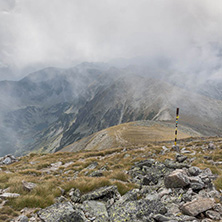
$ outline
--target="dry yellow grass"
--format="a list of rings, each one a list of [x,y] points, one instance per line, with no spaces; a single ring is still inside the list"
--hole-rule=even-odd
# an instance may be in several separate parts
[[[164,145],[170,148],[173,144],[170,142],[150,142],[144,146],[139,145],[132,145],[97,151],[80,151],[75,153],[69,152],[61,152],[54,154],[31,154],[24,157],[18,162],[4,167],[4,171],[0,172],[0,188],[10,188],[10,192],[22,194],[19,198],[10,200],[7,204],[12,207],[13,213],[25,207],[45,207],[52,204],[55,200],[55,198],[61,195],[60,187],[64,189],[66,193],[73,187],[80,189],[82,193],[85,193],[103,186],[115,184],[118,188],[121,195],[138,186],[129,182],[129,176],[124,172],[129,170],[135,162],[151,158],[163,161],[167,158],[175,159],[175,153],[167,153],[167,155],[161,155],[162,146]],[[210,157],[216,161],[221,161],[222,157],[222,152],[220,148],[222,144],[221,138],[193,138],[192,141],[184,140],[179,140],[181,147],[186,146],[188,150],[196,150],[196,160],[192,163],[202,169],[208,167],[219,176],[215,183],[218,189],[222,189],[222,165],[214,166],[203,157],[206,156]],[[72,161],[73,163],[67,167],[62,166],[49,174],[44,169],[50,169],[52,163],[58,162],[59,160],[64,164]],[[30,192],[23,190],[22,184],[22,180],[38,184],[36,188]],[[87,176],[95,170],[100,170],[103,166],[108,171],[104,171],[104,176],[97,178]],[[212,150],[202,149],[203,146],[205,149],[210,141],[214,141],[217,147],[217,150]],[[95,161],[99,164],[92,170],[85,168]],[[74,179],[74,173],[78,173],[78,177]],[[191,158],[195,157],[190,154],[186,155]],[[2,213],[3,217],[7,216]],[[8,171],[12,173],[3,172]],[[9,220],[6,218],[5,221]]]

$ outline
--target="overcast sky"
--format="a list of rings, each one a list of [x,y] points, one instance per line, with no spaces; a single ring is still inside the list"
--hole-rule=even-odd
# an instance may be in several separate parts
[[[18,78],[25,75],[30,70],[49,66],[68,67],[82,61],[97,62],[106,62],[116,58],[145,57],[149,60],[153,61],[159,58],[164,58],[169,61],[173,70],[205,76],[210,75],[222,77],[221,67],[222,49],[222,0],[216,0],[0,0],[0,80]]]

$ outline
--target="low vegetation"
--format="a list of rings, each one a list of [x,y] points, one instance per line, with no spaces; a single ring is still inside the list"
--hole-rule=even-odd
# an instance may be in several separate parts
[[[89,151],[73,153],[67,152],[61,152],[53,154],[31,154],[27,156],[21,157],[19,161],[10,165],[5,166],[0,173],[0,189],[9,189],[8,192],[17,193],[21,196],[10,200],[0,209],[0,221],[10,221],[13,217],[17,216],[19,211],[24,208],[44,208],[54,203],[57,197],[64,195],[69,198],[68,193],[71,188],[78,188],[83,194],[101,187],[109,185],[116,185],[121,195],[138,186],[130,182],[130,177],[127,172],[135,162],[150,158],[154,158],[163,162],[166,158],[174,159],[176,155],[170,152],[164,155],[162,153],[162,145],[171,148],[173,142],[158,142],[154,143],[150,143],[145,146],[138,146],[120,147],[112,149],[100,151]],[[180,148],[186,147],[190,152],[187,156],[195,159],[191,164],[197,166],[202,169],[206,168],[210,168],[212,172],[218,175],[215,184],[218,189],[222,189],[222,164],[219,163],[222,161],[222,139],[218,138],[194,138],[191,140],[185,139],[180,141]],[[32,182],[37,185],[34,189],[29,192],[23,188],[22,181]],[[91,177],[90,174],[102,170],[103,175],[100,177]],[[208,145],[212,140],[217,148],[212,150],[208,149]],[[51,164],[61,162],[57,168],[53,168]]]

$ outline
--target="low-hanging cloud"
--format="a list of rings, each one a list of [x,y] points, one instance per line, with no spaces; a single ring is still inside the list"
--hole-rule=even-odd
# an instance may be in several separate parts
[[[116,58],[145,57],[149,62],[162,58],[168,61],[170,69],[189,74],[194,74],[198,76],[212,76],[219,79],[222,75],[221,70],[222,46],[222,2],[209,0],[142,0],[138,1],[132,0],[57,0],[51,1],[43,0],[0,0],[0,70],[12,70],[10,75],[24,75],[24,70],[35,69],[47,66],[54,66],[67,67],[82,61],[102,61],[106,62]],[[10,78],[10,76],[2,76],[1,78]]]

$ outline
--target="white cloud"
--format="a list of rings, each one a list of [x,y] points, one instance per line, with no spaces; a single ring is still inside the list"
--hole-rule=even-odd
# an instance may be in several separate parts
[[[222,48],[222,2],[218,0],[213,1],[209,0],[142,0],[137,1],[133,0],[55,0],[51,1],[45,0],[0,0],[0,58],[1,64],[14,68],[18,71],[31,66],[37,67],[46,66],[67,66],[71,65],[76,61],[107,61],[114,58],[123,57],[127,58],[139,56],[144,56],[151,59],[155,59],[159,57],[164,57],[171,61],[171,68],[183,72],[207,75],[215,69],[220,69],[221,57],[220,51]]]

